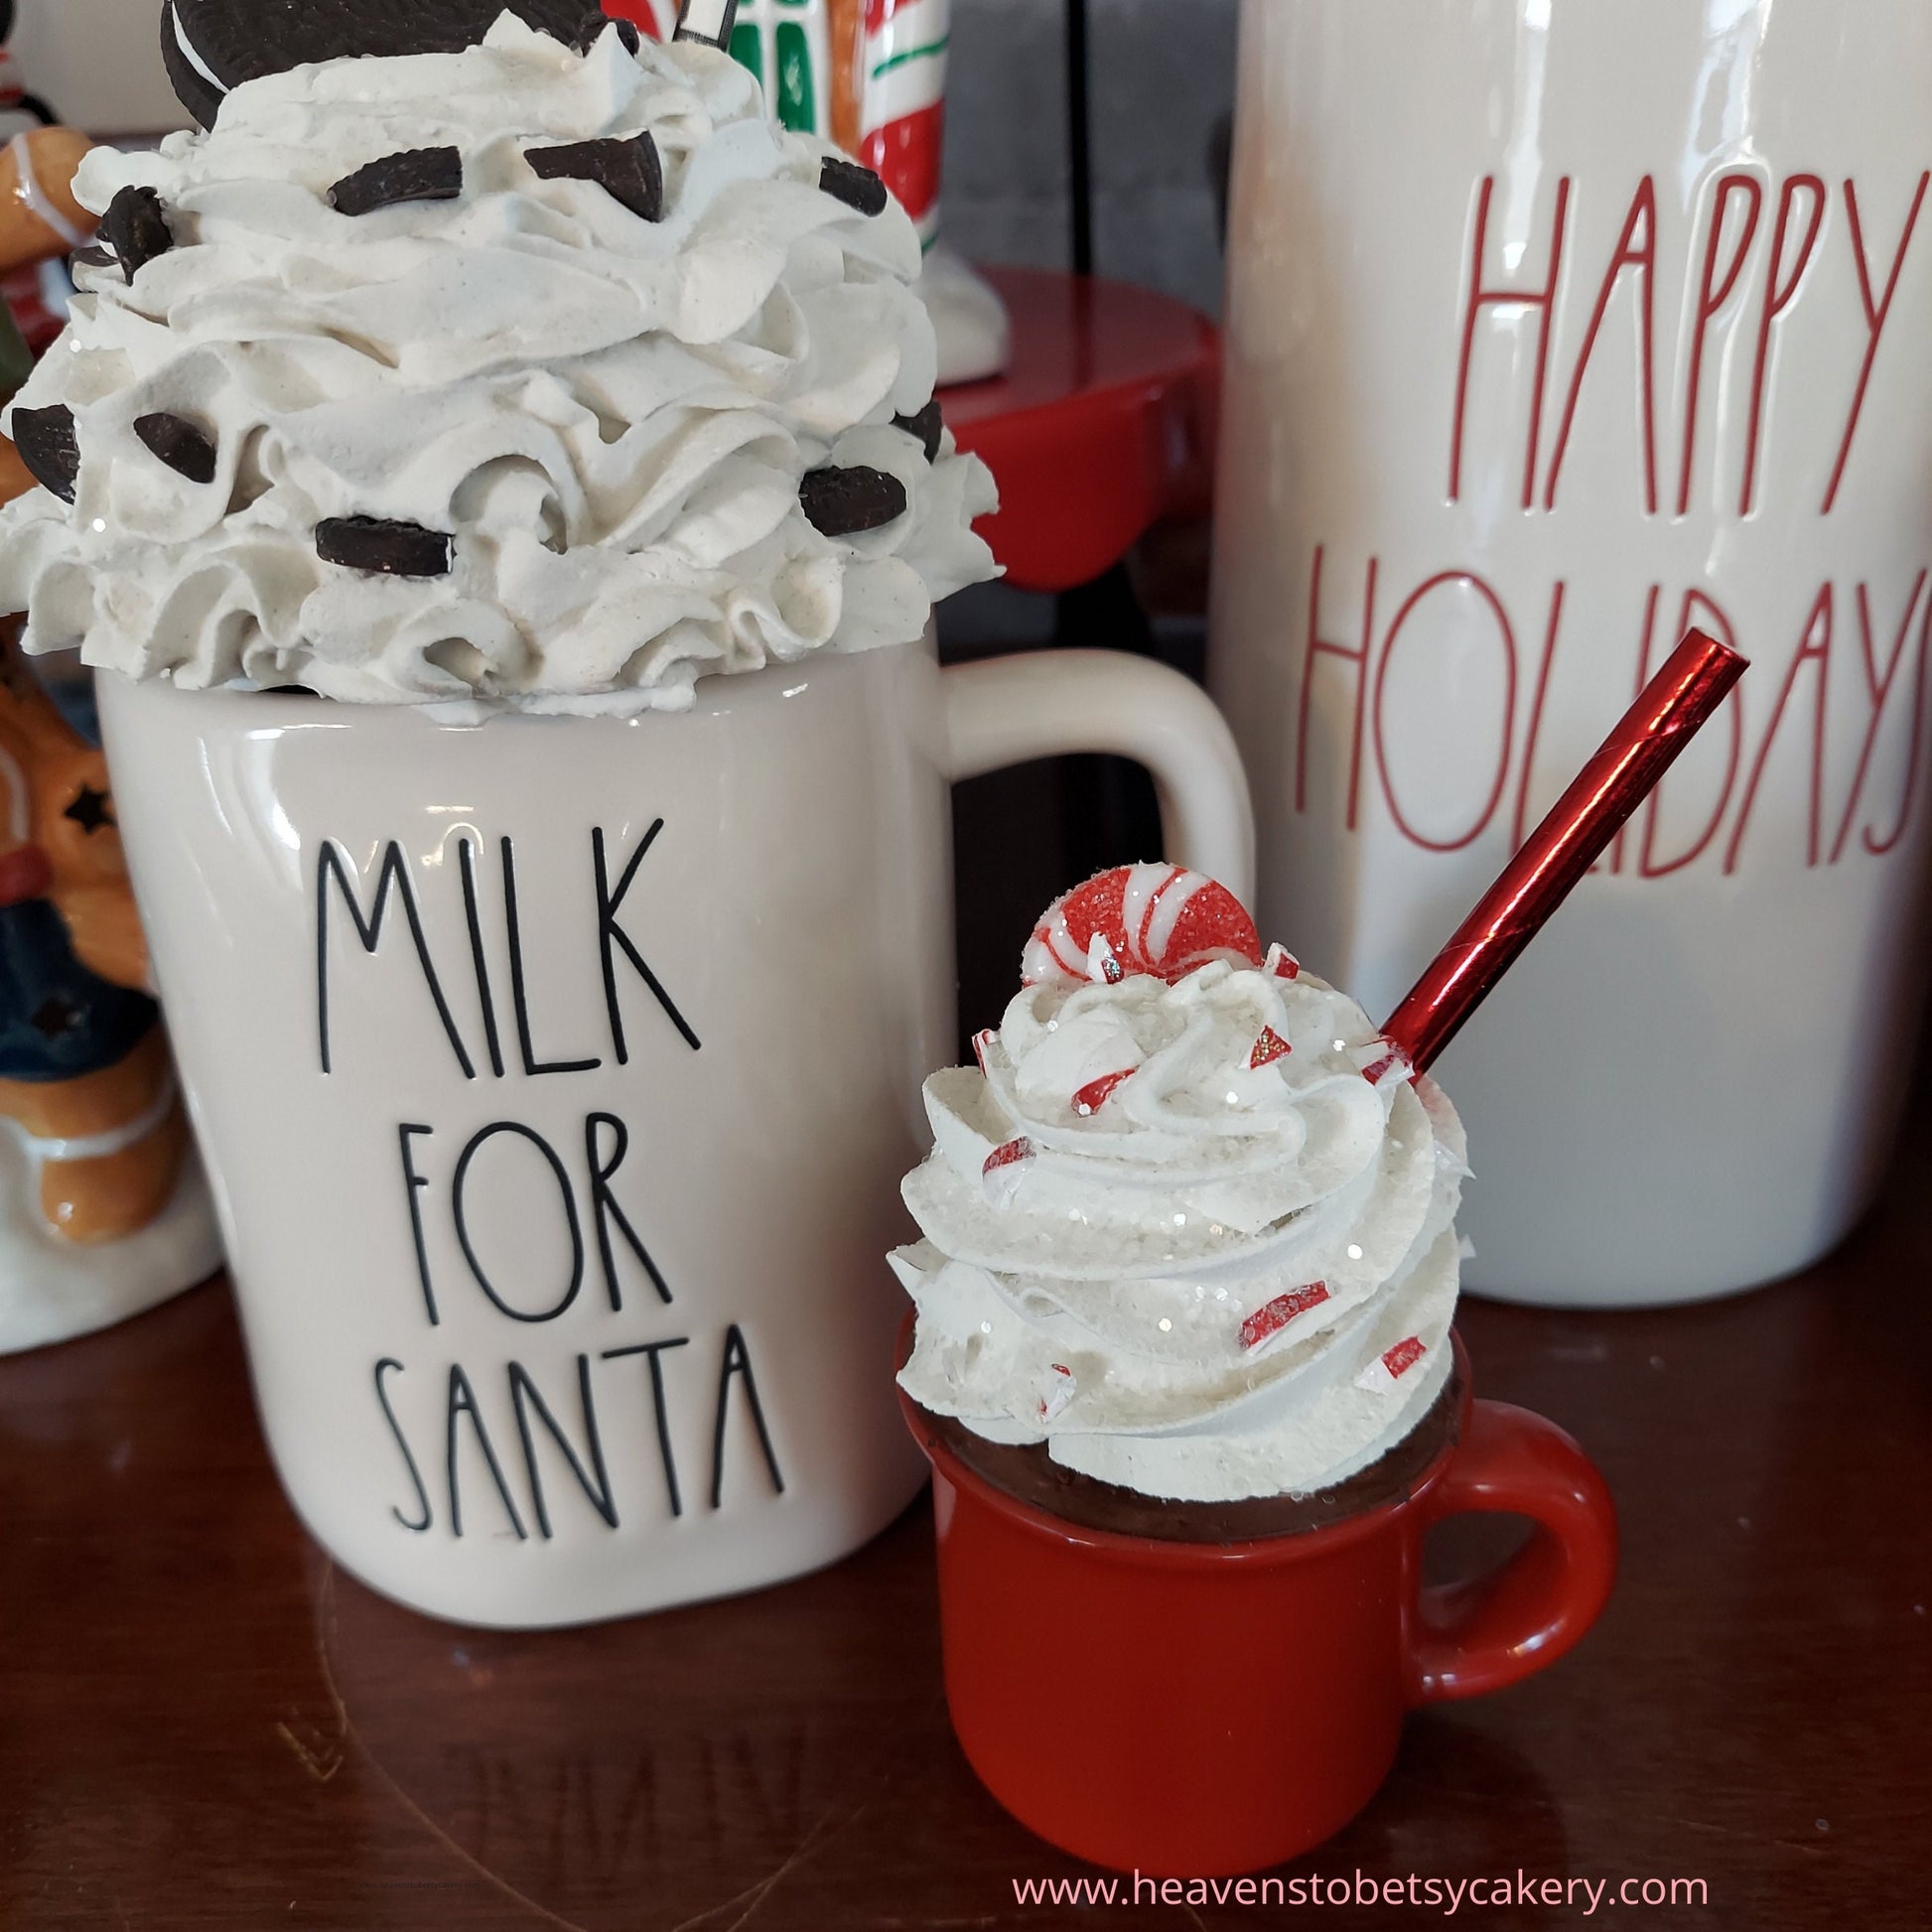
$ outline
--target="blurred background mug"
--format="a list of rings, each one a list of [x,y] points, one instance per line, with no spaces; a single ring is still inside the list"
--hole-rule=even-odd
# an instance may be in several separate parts
[[[1924,102],[1932,96],[1932,9],[1887,2],[1848,15],[1835,0],[1246,0],[1242,22],[1210,679],[1250,763],[1261,846],[1260,924],[1385,1014],[1686,627],[1700,624],[1753,659],[1752,674],[1437,1069],[1466,1118],[1479,1173],[1465,1207],[1477,1291],[1546,1303],[1651,1303],[1716,1295],[1799,1269],[1841,1239],[1871,1196],[1903,1101],[1925,979],[1923,715],[1932,615],[1932,233]]]

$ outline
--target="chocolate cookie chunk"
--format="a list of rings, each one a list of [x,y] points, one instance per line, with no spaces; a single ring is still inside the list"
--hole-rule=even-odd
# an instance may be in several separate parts
[[[453,538],[413,523],[358,516],[323,520],[316,529],[316,548],[321,560],[365,573],[419,578],[448,575],[452,567]]]
[[[216,446],[203,431],[184,418],[164,411],[139,417],[133,425],[138,438],[158,460],[192,482],[205,485],[213,482],[217,467]]]
[[[345,215],[359,216],[386,207],[412,202],[455,200],[462,194],[464,176],[461,155],[452,145],[398,152],[368,163],[333,185],[326,195],[331,207]]]
[[[572,144],[525,149],[525,157],[534,173],[544,180],[579,179],[597,184],[623,207],[647,221],[658,222],[663,216],[663,174],[658,149],[647,131],[631,139],[597,139]]]
[[[124,187],[113,198],[99,224],[97,236],[112,252],[129,284],[145,263],[170,251],[175,244],[159,195],[149,187]]]
[[[820,190],[868,216],[875,216],[884,211],[888,204],[888,194],[881,176],[860,164],[834,157],[826,157],[822,162],[819,181]]]
[[[867,466],[829,467],[807,473],[800,482],[800,503],[808,520],[825,536],[842,536],[884,527],[905,512],[908,500],[903,484],[894,476]]]
[[[70,504],[75,500],[79,457],[74,419],[68,406],[57,404],[39,409],[15,408],[12,423],[15,447],[25,467],[44,487]]]
[[[236,84],[302,65],[352,56],[392,57],[423,53],[455,53],[480,42],[505,6],[532,27],[583,51],[610,25],[597,0],[312,0],[300,6],[289,0],[166,0],[161,25],[162,51],[172,84],[186,107],[205,128],[212,125],[222,97]]]
[[[893,418],[895,426],[913,436],[920,442],[929,463],[936,461],[939,452],[943,425],[940,406],[935,398],[918,411],[910,415],[897,415]]]

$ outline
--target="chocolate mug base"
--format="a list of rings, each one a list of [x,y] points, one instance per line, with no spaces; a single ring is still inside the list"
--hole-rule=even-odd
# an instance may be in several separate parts
[[[1156,1498],[1079,1473],[1050,1460],[1046,1445],[1002,1445],[985,1441],[956,1419],[939,1417],[914,1404],[924,1431],[962,1463],[1004,1494],[1075,1526],[1119,1535],[1189,1544],[1224,1544],[1306,1534],[1408,1500],[1432,1466],[1459,1440],[1465,1376],[1459,1353],[1450,1377],[1417,1427],[1374,1462],[1339,1483],[1304,1496],[1281,1495],[1226,1502],[1190,1502]]]

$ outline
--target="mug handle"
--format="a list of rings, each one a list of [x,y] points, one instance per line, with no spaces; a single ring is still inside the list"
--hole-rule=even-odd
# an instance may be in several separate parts
[[[1539,1415],[1509,1404],[1476,1399],[1446,1473],[1427,1497],[1423,1527],[1461,1513],[1512,1513],[1530,1517],[1536,1526],[1527,1544],[1499,1568],[1473,1580],[1422,1589],[1407,1634],[1407,1695],[1411,1707],[1483,1695],[1520,1682],[1563,1656],[1592,1626],[1608,1598],[1615,1576],[1618,1537],[1614,1505],[1603,1477],[1569,1434]]]
[[[1143,763],[1155,779],[1167,858],[1218,881],[1246,905],[1253,901],[1255,845],[1252,809],[1243,765],[1228,726],[1206,693],[1177,672],[1153,661],[1113,651],[1049,649],[1004,656],[946,668],[942,673],[950,778],[955,781],[1039,758],[1076,753],[1111,753]]]

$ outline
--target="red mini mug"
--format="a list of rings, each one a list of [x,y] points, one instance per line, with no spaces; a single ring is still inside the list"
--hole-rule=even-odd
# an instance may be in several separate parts
[[[955,1731],[977,1775],[1003,1806],[1042,1839],[1096,1864],[1166,1876],[1223,1875],[1256,1870],[1302,1854],[1334,1834],[1367,1805],[1392,1766],[1407,1710],[1505,1688],[1556,1661],[1594,1623],[1613,1586],[1617,1537],[1613,1504],[1602,1476],[1565,1431],[1520,1407],[1472,1399],[1467,1358],[1455,1341],[1462,1394],[1457,1438],[1395,1500],[1315,1530],[1243,1542],[1185,1543],[1089,1530],[1007,1494],[958,1459],[917,1405],[900,1395],[910,1428],[932,1464],[945,1686]],[[1494,1572],[1450,1587],[1422,1587],[1422,1544],[1430,1526],[1461,1512],[1520,1513],[1536,1525],[1529,1542]]]

